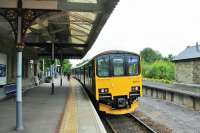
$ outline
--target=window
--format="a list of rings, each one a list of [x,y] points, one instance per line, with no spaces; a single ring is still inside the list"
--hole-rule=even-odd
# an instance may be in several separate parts
[[[113,75],[116,76],[121,76],[125,75],[124,66],[124,60],[123,56],[116,56],[112,58],[113,70]]]
[[[88,75],[90,79],[92,76],[92,66],[90,64],[88,68],[89,68],[88,72],[89,70],[89,75]]]
[[[104,77],[109,76],[109,57],[107,56],[101,56],[103,57],[99,57],[97,60],[97,70],[98,68],[97,72],[98,76]]]
[[[127,59],[127,63],[128,75],[132,76],[140,74],[139,73],[139,58],[136,56],[128,56]]]

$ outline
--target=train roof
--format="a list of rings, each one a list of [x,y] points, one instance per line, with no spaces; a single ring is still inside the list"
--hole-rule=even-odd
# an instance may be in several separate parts
[[[98,56],[110,54],[119,54],[117,53],[124,54],[133,54],[138,56],[140,55],[133,52],[120,50],[108,50],[110,51],[105,51],[98,54],[91,59],[93,59],[98,57]]]
[[[74,70],[74,68],[78,68],[83,66],[88,63],[92,60],[100,56],[110,54],[133,54],[139,56],[141,55],[138,54],[133,52],[120,50],[108,50],[110,51],[105,51],[98,54],[89,60],[80,65],[73,68]]]

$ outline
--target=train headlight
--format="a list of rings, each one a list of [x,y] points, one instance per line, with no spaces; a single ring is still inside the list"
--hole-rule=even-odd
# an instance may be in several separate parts
[[[131,91],[140,91],[140,87],[139,86],[135,86],[131,88]]]
[[[109,89],[107,88],[100,88],[99,91],[99,93],[108,93],[109,91]]]

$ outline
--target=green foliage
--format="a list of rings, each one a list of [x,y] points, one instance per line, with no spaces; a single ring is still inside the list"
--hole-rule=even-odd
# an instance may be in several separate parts
[[[45,63],[45,70],[51,66],[52,64],[52,60],[50,58],[46,58],[45,61],[44,65]]]
[[[150,78],[161,79],[170,80],[174,80],[175,78],[175,67],[174,63],[170,62],[171,61],[160,60],[158,61],[153,62],[155,63],[149,64],[150,63],[143,64],[143,73],[144,77]]]
[[[50,83],[52,79],[52,78],[53,77],[49,76],[45,78],[45,82],[47,83]]]
[[[171,54],[168,55],[168,57],[162,57],[162,56],[159,52],[154,50],[150,48],[146,48],[142,50],[140,54],[142,59],[142,68],[143,76],[146,78],[162,80],[164,82],[168,83],[169,81],[173,81],[175,78],[175,67],[174,63],[171,62],[173,58],[173,55]]]
[[[72,65],[68,59],[64,59],[63,64],[63,71],[66,75],[66,73],[70,73]]]
[[[146,80],[156,82],[170,84],[174,82],[171,80],[160,79],[148,78],[144,78],[144,80]]]
[[[167,55],[169,56],[163,58],[163,60],[168,61],[172,61],[174,57],[172,54]]]
[[[172,61],[174,57],[172,54],[169,54],[167,58],[168,58],[169,61]]]
[[[152,63],[156,61],[157,60],[161,60],[163,58],[161,54],[157,51],[156,51],[151,48],[147,48],[143,49],[140,53],[142,60],[144,60],[144,62],[148,63]]]

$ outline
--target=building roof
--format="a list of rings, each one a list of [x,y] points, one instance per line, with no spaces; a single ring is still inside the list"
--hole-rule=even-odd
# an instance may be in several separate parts
[[[187,60],[191,60],[200,58],[200,44],[199,46],[197,42],[195,46],[189,46],[184,50],[176,56],[174,57],[173,61],[174,61],[177,62],[175,61]]]

